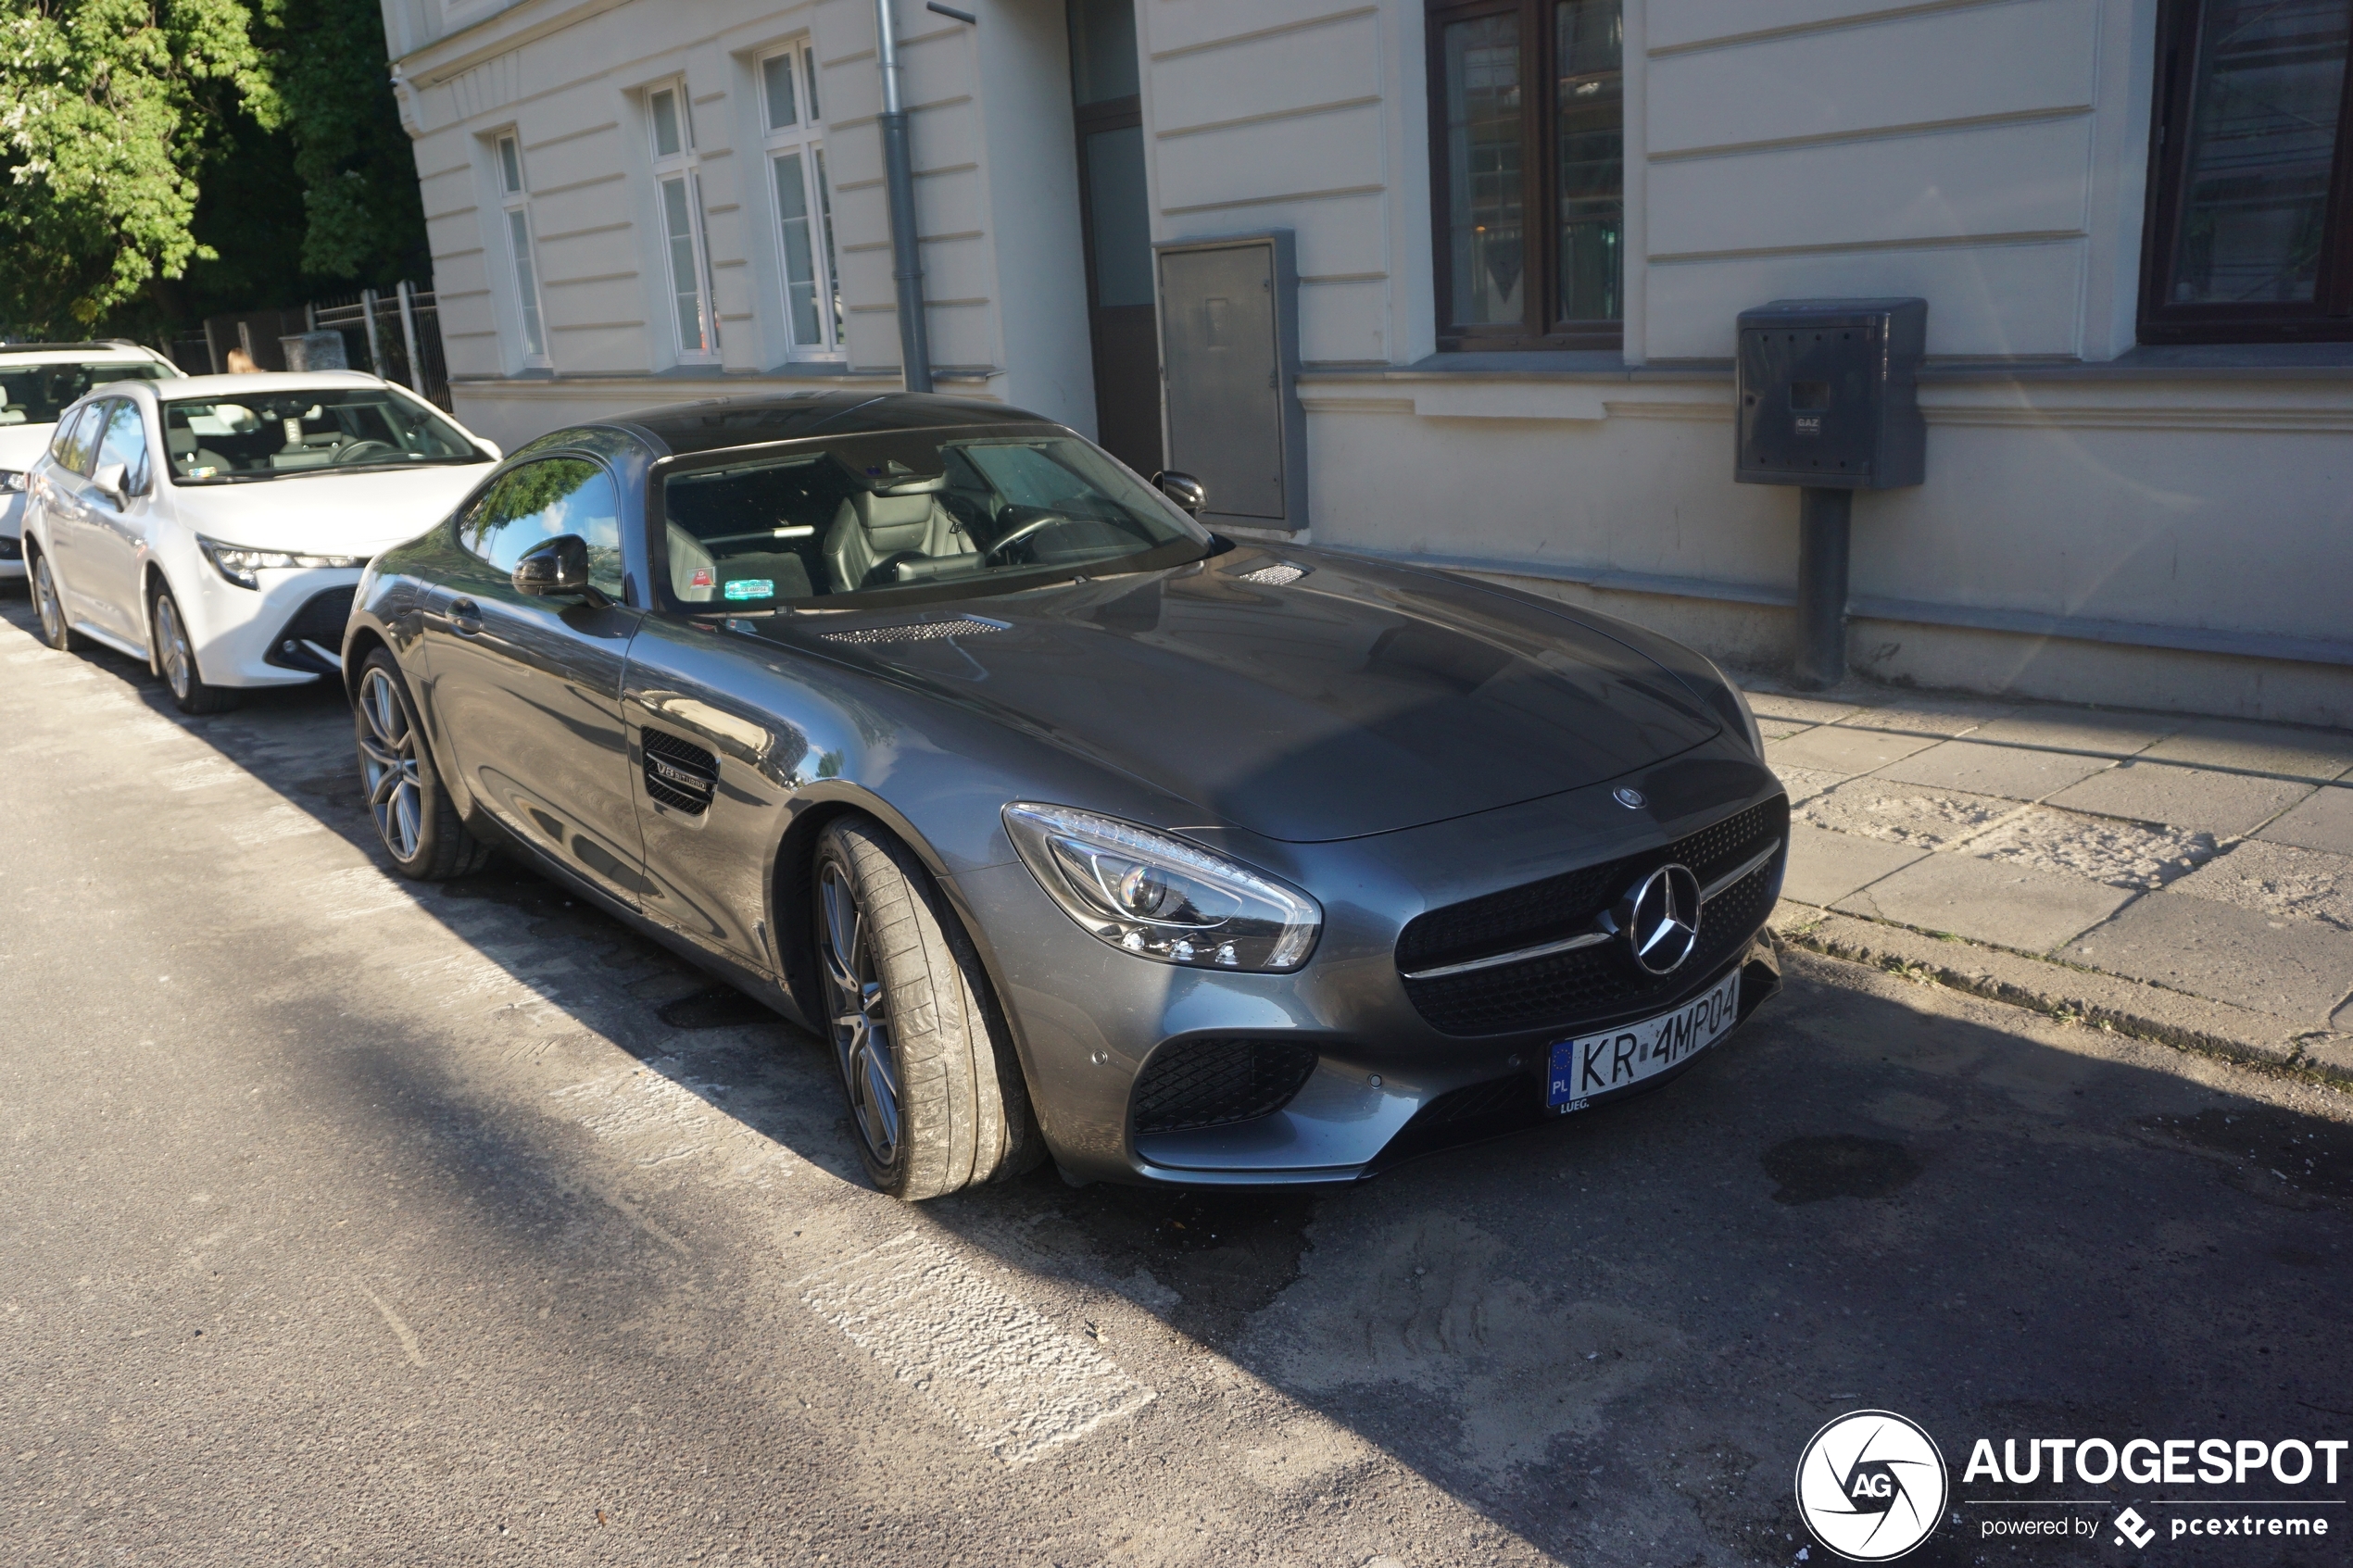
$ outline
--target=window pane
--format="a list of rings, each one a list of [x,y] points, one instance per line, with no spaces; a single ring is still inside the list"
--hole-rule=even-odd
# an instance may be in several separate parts
[[[805,173],[801,155],[796,152],[774,158],[774,167],[781,224],[787,297],[794,345],[802,349],[822,346],[824,340],[817,306],[817,285]]]
[[[1561,0],[1555,6],[1557,76],[1558,319],[1566,320],[1616,320],[1621,317],[1623,193],[1622,0]]]
[[[601,467],[583,459],[559,458],[526,465],[510,472],[458,523],[461,546],[497,570],[510,572],[526,551],[547,539],[569,533],[581,536],[588,547],[591,583],[614,597],[623,592],[617,491]]]
[[[143,420],[135,403],[120,400],[107,406],[110,411],[93,467],[94,472],[117,462],[124,466],[126,489],[134,494],[144,489],[147,464],[147,446]]]
[[[651,94],[649,105],[654,132],[656,152],[659,157],[674,156],[682,150],[682,144],[675,94],[668,89]]]
[[[840,347],[843,332],[841,308],[841,268],[834,261],[834,187],[825,176],[825,148],[818,147],[815,154],[817,161],[817,217],[824,222],[825,232],[825,287],[834,303],[834,346]]]
[[[546,354],[535,282],[535,272],[526,214],[522,209],[510,209],[508,214],[511,250],[513,254],[523,343],[527,355],[535,358]]]
[[[2313,301],[2347,55],[2348,8],[2344,0],[2208,0],[2200,29],[2178,245],[2172,274],[2172,301],[2201,304],[2308,303]]]
[[[1153,304],[1152,267],[1142,131],[1139,126],[1088,135],[1085,153],[1098,304],[1101,308]]]
[[[817,68],[812,50],[800,53],[804,64],[807,90],[809,121],[813,124],[823,118],[819,103],[817,79]]]
[[[517,144],[513,138],[501,138],[497,144],[504,190],[508,194],[519,194],[522,188]]]
[[[1080,107],[1138,94],[1140,89],[1134,0],[1071,0],[1069,17],[1075,99]]]
[[[1521,178],[1521,102],[1517,18],[1504,15],[1450,24],[1443,29],[1453,323],[1459,324],[1517,322],[1525,318],[1524,236]]]
[[[710,352],[704,324],[701,295],[697,270],[687,186],[684,177],[661,181],[661,191],[668,245],[680,346],[685,353],[701,354]]]
[[[798,120],[792,54],[769,56],[761,65],[766,99],[767,123],[771,130],[794,126]]]

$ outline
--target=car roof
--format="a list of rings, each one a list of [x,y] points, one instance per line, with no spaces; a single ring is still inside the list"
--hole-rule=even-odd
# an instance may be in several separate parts
[[[594,423],[627,426],[678,456],[770,444],[820,434],[845,435],[903,430],[999,424],[1056,423],[1032,412],[998,404],[945,395],[847,390],[715,397],[636,410]]]
[[[170,386],[170,395],[175,400],[230,396],[239,392],[257,393],[381,387],[391,384],[373,375],[351,370],[322,370],[301,372],[257,372],[184,377]]]
[[[0,344],[0,363],[14,365],[74,364],[172,364],[168,358],[141,345],[125,342],[70,344]]]

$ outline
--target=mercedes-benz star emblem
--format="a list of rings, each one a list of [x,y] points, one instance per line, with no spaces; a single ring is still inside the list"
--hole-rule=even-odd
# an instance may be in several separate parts
[[[1629,786],[1620,786],[1614,791],[1614,798],[1622,806],[1629,809],[1642,809],[1646,804],[1646,798],[1641,791]]]
[[[1663,976],[1676,971],[1690,956],[1695,946],[1701,919],[1701,892],[1694,873],[1680,864],[1668,864],[1652,872],[1628,894],[1617,911],[1617,925],[1626,935],[1634,961],[1644,972]]]

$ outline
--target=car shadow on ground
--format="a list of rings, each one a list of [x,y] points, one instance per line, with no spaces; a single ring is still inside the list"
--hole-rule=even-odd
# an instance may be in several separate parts
[[[1195,1406],[1216,1398],[1171,1383],[1186,1346],[1230,1363],[1297,1413],[1220,1439],[1236,1484],[1307,1507],[1340,1507],[1393,1460],[1544,1554],[1576,1561],[1788,1562],[1806,1539],[1788,1493],[1798,1448],[1823,1420],[1853,1407],[1896,1409],[1945,1440],[1957,1517],[1911,1562],[1959,1564],[1997,1549],[1982,1526],[2065,1495],[2050,1486],[1957,1487],[1973,1437],[2336,1436],[2352,1421],[2353,1361],[2337,1308],[2353,1287],[2353,1148],[2341,1098],[1796,954],[1788,991],[1730,1044],[1660,1092],[1526,1135],[1428,1156],[1350,1188],[1232,1192],[1066,1187],[1050,1169],[906,1213],[863,1190],[823,1043],[788,1027],[535,873],[499,861],[476,877],[405,895],[608,1051],[616,1047],[691,1112],[727,1124],[736,1148],[772,1144],[822,1174],[774,1202],[853,1210],[886,1235],[912,1226],[1061,1290],[1164,1325],[1177,1348],[1139,1347],[1130,1368]],[[618,1175],[592,1116],[497,1117],[460,1071],[400,1050],[402,1017],[355,1017],[353,1047],[289,1066],[386,1136],[433,1132],[451,1224],[520,1273],[539,1268],[586,1215],[637,1237],[633,1288],[654,1299],[676,1291],[675,1259],[739,1225],[732,1190],[637,1153]],[[379,862],[350,755],[348,711],[334,690],[266,694],[212,721],[184,721],[137,661],[94,652],[91,665]],[[2209,1547],[2200,1561],[2270,1564],[2329,1560],[2256,1544]],[[2085,1516],[2131,1505],[2158,1520],[2164,1497],[2119,1483]],[[552,951],[579,960],[552,983],[540,960]],[[2218,1503],[2261,1493],[2203,1488]],[[28,626],[20,596],[0,617]],[[1115,1322],[1102,1352],[1126,1351]]]

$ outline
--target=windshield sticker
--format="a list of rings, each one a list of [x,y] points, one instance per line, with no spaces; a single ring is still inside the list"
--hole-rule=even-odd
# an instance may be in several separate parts
[[[773,580],[761,579],[758,580],[729,580],[724,587],[724,596],[731,601],[774,597],[774,584]]]

